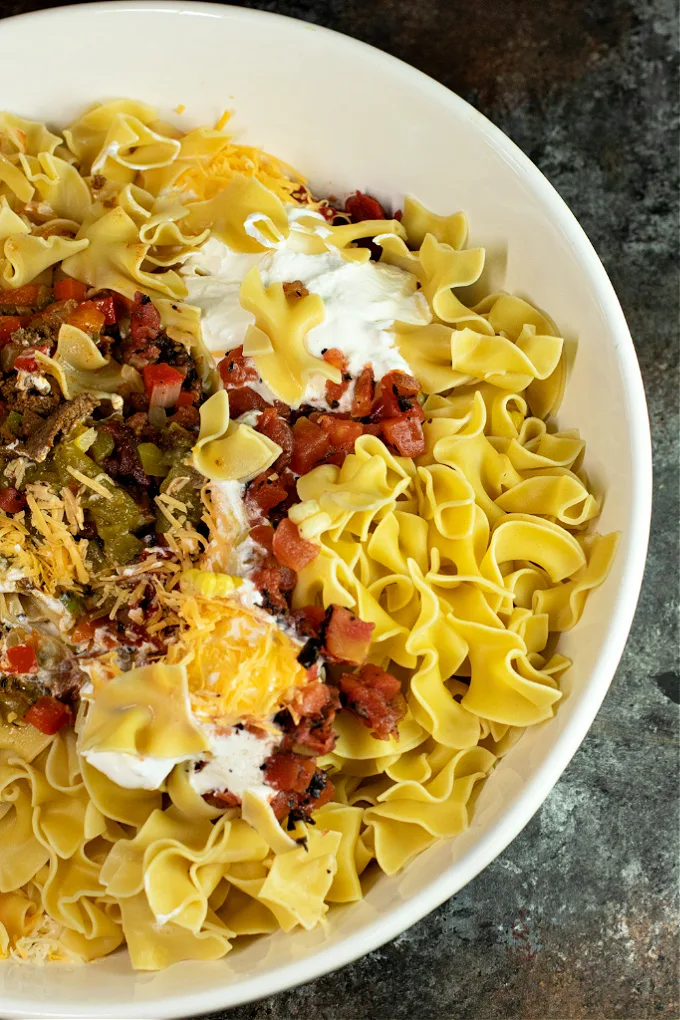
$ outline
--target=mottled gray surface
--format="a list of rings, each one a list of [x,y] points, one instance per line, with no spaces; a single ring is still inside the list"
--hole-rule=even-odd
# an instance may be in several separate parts
[[[615,284],[633,333],[646,384],[655,443],[655,506],[649,564],[634,628],[613,687],[587,739],[541,811],[499,859],[448,903],[383,949],[310,985],[231,1011],[228,1020],[399,1020],[441,1020],[609,1020],[680,1016],[677,981],[678,777],[677,731],[680,684],[678,672],[678,289],[677,256],[678,204],[677,5],[675,0],[416,0],[305,0],[249,4],[323,24],[370,42],[418,66],[469,100],[508,133],[548,176],[584,225]],[[3,15],[44,5],[2,4]]]

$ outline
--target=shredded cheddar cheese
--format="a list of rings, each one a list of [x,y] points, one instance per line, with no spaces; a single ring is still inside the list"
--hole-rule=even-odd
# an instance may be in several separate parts
[[[79,482],[104,498],[111,499],[113,496],[112,492],[103,485],[99,480],[90,478],[78,470],[69,465],[67,468],[68,472]]]
[[[192,711],[200,719],[227,725],[246,718],[262,720],[273,714],[282,704],[288,691],[307,682],[306,671],[296,660],[301,647],[287,636],[266,613],[244,607],[235,599],[210,597],[185,593],[177,599],[176,610],[180,623],[180,636],[168,649],[167,662],[186,665]]]
[[[294,193],[300,193],[308,204],[315,207],[305,188],[306,180],[301,174],[288,164],[256,147],[236,144],[228,140],[224,147],[205,164],[193,161],[176,179],[173,187],[190,193],[200,200],[207,200],[225,188],[235,174],[241,174],[247,177],[254,177],[284,202],[289,202]],[[231,116],[227,110],[217,122],[216,131],[223,131]]]

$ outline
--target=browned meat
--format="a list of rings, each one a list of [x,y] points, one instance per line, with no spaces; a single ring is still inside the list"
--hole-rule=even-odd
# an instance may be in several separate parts
[[[144,473],[137,449],[135,433],[125,424],[121,421],[116,419],[110,419],[101,427],[110,434],[115,443],[114,454],[104,462],[103,467],[113,479],[125,481],[134,481],[147,488],[150,483],[150,478]]]
[[[40,464],[44,461],[53,447],[58,436],[65,435],[76,425],[82,422],[100,403],[99,399],[89,394],[81,394],[70,401],[59,406],[49,417],[28,439],[18,445],[16,453]]]
[[[31,391],[17,389],[17,378],[15,374],[0,384],[0,392],[9,410],[14,410],[21,414],[29,410],[42,417],[49,415],[62,403],[63,398],[56,383],[50,380],[51,390],[50,394],[43,394]]]
[[[298,281],[286,282],[283,283],[283,291],[286,298],[296,297],[301,298],[306,296],[310,293],[301,281],[297,280]]]

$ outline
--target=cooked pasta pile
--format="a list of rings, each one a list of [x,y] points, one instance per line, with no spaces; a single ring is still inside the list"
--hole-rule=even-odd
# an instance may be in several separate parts
[[[0,114],[0,337],[3,372],[0,611],[3,626],[0,703],[0,958],[92,961],[126,944],[135,969],[156,969],[180,960],[221,958],[243,936],[318,925],[333,904],[359,900],[367,867],[393,875],[428,847],[467,828],[475,792],[526,727],[551,719],[560,700],[560,678],[571,663],[559,652],[558,637],[580,620],[589,591],[605,581],[618,539],[592,530],[601,508],[583,470],[584,440],[554,422],[567,374],[556,324],[524,300],[499,292],[468,308],[460,296],[483,272],[484,250],[468,248],[465,215],[437,216],[411,197],[391,220],[376,200],[358,193],[341,208],[314,198],[297,172],[260,151],[235,144],[224,123],[180,133],[142,103],[124,100],[93,107],[60,135],[9,114]]]

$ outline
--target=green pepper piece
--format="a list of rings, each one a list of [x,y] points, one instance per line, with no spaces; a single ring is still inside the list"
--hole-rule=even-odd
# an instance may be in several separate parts
[[[16,411],[10,411],[5,422],[5,426],[13,435],[17,436],[19,435],[23,419],[21,414]]]
[[[158,477],[165,477],[169,472],[170,468],[162,451],[156,444],[148,442],[138,444],[137,449],[142,466],[143,471],[148,475]]]
[[[77,617],[83,614],[83,602],[79,597],[70,593],[64,593],[59,597],[59,601],[61,602],[65,609],[72,617]]]
[[[106,458],[110,457],[115,448],[115,442],[113,437],[108,431],[102,430],[98,430],[97,437],[88,451],[88,456],[92,458],[97,464],[101,465]]]
[[[106,555],[115,563],[126,563],[142,548],[139,540],[120,542],[121,538],[133,537],[132,533],[149,522],[149,518],[126,491],[101,471],[97,464],[72,443],[62,441],[54,451],[54,460],[61,476],[70,482],[74,479],[68,470],[69,466],[89,478],[98,480],[112,495],[108,499],[86,487],[81,501],[88,512],[103,543]]]
[[[110,529],[108,538],[102,535],[104,542],[106,552],[112,561],[118,564],[125,564],[131,562],[143,549],[143,544],[137,537],[132,534],[125,534],[115,533],[114,529]]]
[[[185,504],[187,508],[186,515],[186,524],[197,527],[201,521],[204,510],[201,494],[201,490],[205,480],[194,468],[181,461],[187,457],[184,453],[182,460],[176,457],[171,458],[176,461],[161,485],[161,492],[165,493],[172,487],[171,495]],[[171,524],[159,510],[156,515],[156,533],[164,534],[171,530]],[[188,479],[180,489],[176,489],[172,483],[181,478]]]

